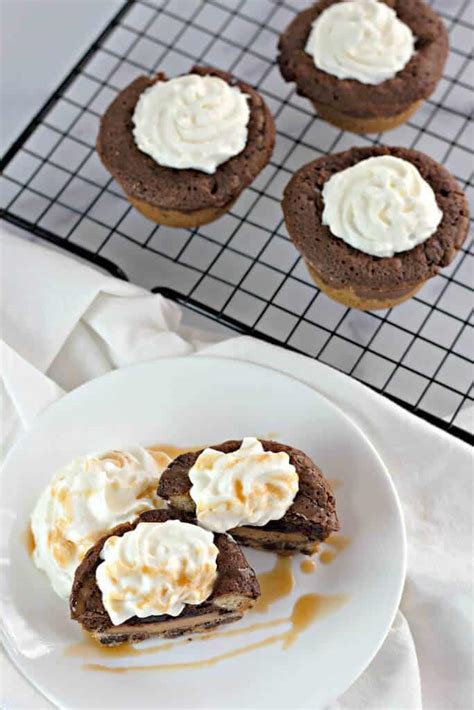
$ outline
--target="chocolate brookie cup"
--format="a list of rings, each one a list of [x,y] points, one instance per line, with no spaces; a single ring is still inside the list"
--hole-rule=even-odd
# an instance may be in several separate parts
[[[469,213],[466,198],[459,185],[447,170],[422,152],[398,147],[351,148],[345,152],[322,157],[304,166],[292,177],[285,190],[282,206],[288,231],[293,242],[302,255],[317,286],[330,297],[346,306],[367,310],[388,308],[406,300],[415,294],[426,282],[454,259],[468,233]]]
[[[194,66],[188,75],[169,80],[161,73],[151,78],[142,75],[124,89],[110,105],[102,118],[97,143],[97,150],[103,164],[121,186],[134,207],[151,220],[164,225],[193,228],[212,221],[227,212],[245,187],[251,184],[270,159],[275,141],[275,129],[273,119],[261,96],[250,86],[233,78],[230,74],[211,68]]]
[[[178,515],[170,511],[157,510],[144,512],[132,523],[125,523],[114,528],[91,548],[77,569],[70,598],[71,617],[102,644],[109,646],[125,643],[137,643],[153,637],[171,638],[210,630],[220,625],[238,620],[253,606],[260,593],[257,578],[236,542],[228,535],[214,535],[181,521]],[[172,607],[181,596],[199,593],[199,588],[205,584],[209,571],[208,551],[202,541],[203,533],[212,539],[216,557],[214,580],[201,601],[195,599],[181,605],[183,610],[175,609],[173,613],[146,613],[154,607]],[[200,536],[187,545],[178,537],[178,545],[173,544],[176,540],[176,527],[160,547],[161,526],[169,523],[193,529]],[[116,559],[107,561],[111,542],[116,550],[121,545]],[[108,583],[108,595],[103,590],[104,582]],[[106,572],[97,568],[109,564]],[[135,535],[133,542],[125,537]],[[121,614],[120,618],[113,619],[114,614]],[[133,609],[141,615],[132,614]]]
[[[315,553],[319,544],[340,528],[336,510],[336,502],[329,483],[315,464],[304,452],[276,441],[260,440],[249,437],[242,440],[230,440],[202,451],[186,453],[177,457],[162,474],[158,488],[159,494],[176,510],[208,529],[229,532],[240,544],[262,550],[272,550],[282,555],[290,555],[298,552],[308,555]]]
[[[297,15],[280,38],[278,63],[284,79],[297,83],[297,92],[310,100],[321,117],[339,128],[359,133],[379,132],[391,129],[405,122],[433,92],[442,74],[448,52],[448,34],[440,17],[422,0],[352,0],[348,3],[337,0],[322,0]]]

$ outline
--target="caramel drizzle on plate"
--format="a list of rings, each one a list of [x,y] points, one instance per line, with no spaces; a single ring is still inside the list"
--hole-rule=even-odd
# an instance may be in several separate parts
[[[325,595],[312,593],[300,596],[296,601],[289,616],[262,622],[257,622],[241,628],[236,628],[225,631],[201,633],[192,640],[196,642],[229,637],[236,637],[264,629],[268,629],[283,625],[290,625],[287,630],[264,638],[258,641],[241,646],[221,654],[197,661],[145,665],[113,666],[95,662],[85,663],[83,667],[91,671],[123,674],[132,671],[170,671],[205,668],[213,666],[223,661],[272,645],[281,643],[283,650],[287,649],[297,640],[298,636],[316,620],[335,612],[349,600],[348,595],[343,594]],[[252,611],[258,613],[266,612],[273,603],[289,595],[294,587],[294,578],[291,566],[291,558],[277,556],[274,567],[269,571],[259,575],[262,595]],[[127,644],[107,648],[88,637],[88,641],[68,647],[66,655],[94,658],[131,657],[135,658],[187,645],[192,639],[183,639],[173,642],[166,642],[156,646],[140,648]]]
[[[173,459],[185,453],[196,452],[207,447],[204,445],[196,445],[192,446],[180,447],[175,445],[163,443],[159,443],[146,447],[149,452],[153,455],[155,455],[158,453],[164,453]]]
[[[291,628],[281,633],[272,635],[261,640],[241,646],[224,653],[208,658],[196,661],[145,665],[121,666],[111,666],[100,663],[85,663],[83,668],[93,671],[123,674],[132,671],[170,671],[205,668],[213,666],[225,660],[268,646],[281,643],[284,650],[288,649],[297,639],[301,632],[308,628],[317,619],[329,615],[343,606],[349,599],[348,595],[342,594],[329,595],[307,594],[300,597],[294,605],[291,616],[271,621],[256,624],[240,629],[235,629],[225,632],[206,634],[195,638],[200,641],[218,638],[241,635],[264,628],[270,628],[289,623]],[[142,649],[128,648],[117,653],[116,649],[105,650],[99,653],[108,656],[138,656],[167,650],[179,646],[185,645],[190,642],[185,640],[176,642],[166,643],[156,647]],[[68,655],[80,655],[75,651],[69,651]]]
[[[36,543],[31,526],[29,523],[26,529],[23,534],[23,540],[25,548],[27,553],[30,558],[33,556],[36,547]]]
[[[308,558],[303,560],[300,564],[300,570],[305,574],[309,574],[313,572],[316,568],[316,564],[314,560],[310,558]]]
[[[295,580],[292,570],[291,557],[277,556],[274,567],[269,571],[258,575],[258,579],[261,591],[261,595],[252,610],[253,612],[260,613],[266,612],[273,603],[291,594],[295,584]]]
[[[344,536],[332,534],[325,540],[325,544],[333,548],[332,550],[325,550],[319,553],[319,561],[323,564],[329,564],[345,549],[351,544],[351,538]]]

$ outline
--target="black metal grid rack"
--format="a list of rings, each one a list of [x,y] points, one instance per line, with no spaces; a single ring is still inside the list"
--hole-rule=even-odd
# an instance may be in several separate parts
[[[472,200],[472,147],[474,140],[471,121],[473,64],[467,49],[472,39],[469,0],[434,0],[435,9],[443,16],[450,32],[451,50],[445,73],[435,93],[405,125],[383,136],[361,137],[337,129],[315,117],[307,101],[297,96],[292,85],[283,82],[275,63],[277,35],[310,0],[128,0],[1,161],[2,217],[107,269],[112,273],[163,293],[191,309],[241,332],[247,332],[314,357],[346,372],[427,419],[467,440],[472,432],[473,391],[471,364],[472,335],[471,306],[472,251],[466,245],[453,264],[408,302],[388,311],[364,313],[348,309],[330,300],[315,287],[287,236],[280,206],[281,194],[293,171],[315,157],[357,145],[380,143],[409,146],[427,152],[453,172]],[[224,218],[193,231],[156,226],[135,212],[98,160],[94,147],[100,115],[119,91],[140,73],[152,73],[159,69],[172,76],[187,71],[193,63],[209,64],[230,71],[259,89],[276,118],[277,142],[272,161]]]

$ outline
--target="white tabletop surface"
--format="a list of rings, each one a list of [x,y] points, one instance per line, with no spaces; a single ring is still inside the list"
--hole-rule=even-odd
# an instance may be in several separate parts
[[[121,0],[0,0],[0,78],[1,94],[0,155],[6,150],[88,47],[91,42],[121,5]]]
[[[0,155],[5,152],[56,87],[90,44],[92,38],[96,36],[121,4],[121,0],[0,0],[0,92],[1,109],[0,132]],[[51,707],[13,668],[3,657],[0,666],[0,707],[9,709],[37,710]],[[15,229],[16,234],[23,231]]]

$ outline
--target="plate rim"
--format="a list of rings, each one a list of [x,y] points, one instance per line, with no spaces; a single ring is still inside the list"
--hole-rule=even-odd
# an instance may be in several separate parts
[[[334,403],[331,399],[311,385],[291,374],[283,372],[276,367],[239,358],[200,354],[199,352],[184,356],[168,356],[130,364],[113,370],[88,380],[45,407],[33,421],[30,427],[22,432],[4,458],[0,470],[0,486],[2,486],[4,469],[30,434],[49,413],[60,405],[64,406],[64,401],[76,397],[78,392],[93,387],[104,380],[122,376],[131,370],[137,370],[164,362],[172,363],[199,362],[218,362],[231,367],[236,364],[258,370],[268,370],[283,378],[311,391],[316,396],[320,397],[344,419],[357,433],[378,461],[393,498],[400,530],[401,556],[400,575],[394,603],[389,619],[371,655],[360,664],[351,676],[350,683],[332,697],[332,703],[352,686],[373,661],[386,639],[398,612],[406,580],[408,548],[407,533],[402,504],[394,482],[384,461],[376,448],[359,424],[348,415],[339,404]],[[5,632],[3,623],[0,618],[0,639],[7,658],[28,684],[54,707],[59,707],[49,694],[27,675],[26,671],[20,665],[18,655]]]

